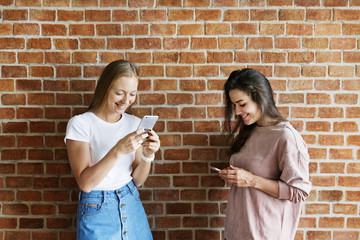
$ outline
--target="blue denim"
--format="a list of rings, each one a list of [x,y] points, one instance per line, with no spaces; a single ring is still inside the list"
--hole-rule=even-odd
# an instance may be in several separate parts
[[[149,240],[153,240],[152,236],[144,209],[140,200],[139,192],[132,181],[117,190],[109,191],[92,191],[88,193],[80,191],[79,198],[79,203],[77,217],[77,240]]]

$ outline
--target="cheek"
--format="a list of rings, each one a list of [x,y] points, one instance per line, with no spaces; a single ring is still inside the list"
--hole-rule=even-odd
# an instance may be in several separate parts
[[[136,96],[132,97],[130,99],[130,104],[134,103],[136,100]]]

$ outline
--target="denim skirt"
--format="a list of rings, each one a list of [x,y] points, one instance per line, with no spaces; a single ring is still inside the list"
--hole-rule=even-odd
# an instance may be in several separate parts
[[[132,181],[117,190],[107,191],[99,191],[95,190],[88,193],[80,191],[79,196],[79,203],[77,217],[77,240],[140,240],[153,240],[151,232],[144,209],[140,200],[139,192]]]

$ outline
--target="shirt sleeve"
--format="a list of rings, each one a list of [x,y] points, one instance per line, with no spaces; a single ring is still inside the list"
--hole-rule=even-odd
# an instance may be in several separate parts
[[[309,194],[311,189],[311,183],[309,180],[309,157],[306,145],[299,133],[294,129],[288,128],[285,132],[283,141],[281,141],[280,159],[279,166],[282,173],[281,174],[279,182],[279,199],[285,199],[295,203],[302,201],[304,201]]]
[[[66,145],[66,140],[68,139],[85,142],[89,142],[90,136],[90,131],[89,126],[80,116],[76,116],[72,118],[71,118],[68,123],[67,126],[65,139],[64,140]]]

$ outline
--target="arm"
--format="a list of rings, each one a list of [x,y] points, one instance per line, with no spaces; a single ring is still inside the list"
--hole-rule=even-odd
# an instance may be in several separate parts
[[[89,192],[100,183],[112,168],[115,164],[118,159],[124,154],[134,151],[140,147],[141,145],[143,135],[136,135],[142,131],[140,130],[128,135],[119,141],[117,143],[101,160],[94,165],[91,166],[91,156],[90,152],[89,143],[67,139],[67,147],[70,165],[80,189],[85,192]]]
[[[142,155],[143,153],[146,158],[153,158],[155,153],[159,149],[160,145],[160,141],[158,135],[152,130],[149,131],[149,136],[146,141],[143,144],[142,143],[143,147],[137,150],[135,155],[135,159],[133,163],[133,169],[134,169],[132,174],[133,180],[136,186],[138,187],[142,185],[146,180],[149,174],[151,166],[151,162],[146,162],[142,160]]]
[[[229,184],[233,184],[238,187],[251,187],[262,191],[276,198],[280,197],[279,196],[279,182],[275,180],[263,178],[264,177],[257,176],[243,169],[232,166],[229,166],[231,167],[221,170],[219,175],[225,182]]]

